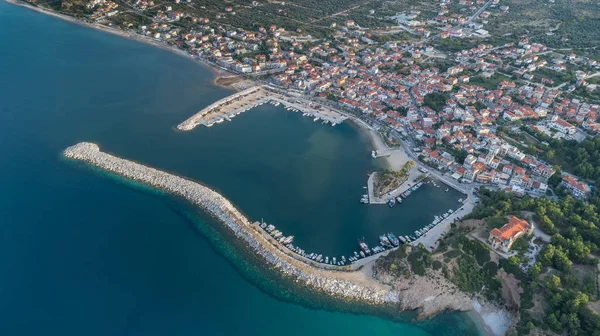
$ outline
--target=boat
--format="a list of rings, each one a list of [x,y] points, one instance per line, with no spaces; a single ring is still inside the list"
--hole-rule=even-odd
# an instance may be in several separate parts
[[[379,237],[380,241],[380,243],[384,246],[388,247],[392,247],[392,245],[390,241],[386,235],[383,235]]]
[[[336,263],[336,257],[333,257],[332,260],[335,265]]]
[[[321,118],[317,117],[316,117],[312,120],[315,122],[319,120]]]
[[[391,233],[387,233],[387,236],[392,245],[397,246],[401,245],[400,244],[400,241],[398,239],[394,234],[390,232]]]
[[[401,242],[402,243],[406,243],[408,242],[406,238],[403,236],[398,236],[398,238]]]
[[[365,257],[365,253],[362,251],[360,251],[360,255],[363,259]]]
[[[444,191],[447,192],[449,191],[449,188],[448,188]]]
[[[359,242],[359,246],[366,254],[370,254],[370,251],[368,246],[365,242],[364,244],[364,237],[362,241],[361,239]]]
[[[329,258],[327,255],[325,258],[325,263],[329,263]]]
[[[395,206],[396,201],[392,198],[392,200],[391,198],[388,202],[388,206],[391,208]]]
[[[372,157],[375,158],[377,157],[377,155],[376,151],[373,150],[371,154]]]
[[[332,127],[336,126],[338,124],[334,122],[334,123],[331,124]]]
[[[396,196],[396,201],[398,204],[402,203],[402,199],[399,195],[397,198]]]
[[[354,256],[357,257],[360,255],[355,251],[354,252]]]
[[[275,228],[275,226],[271,224],[269,224],[266,229],[267,232],[270,232],[274,230]]]

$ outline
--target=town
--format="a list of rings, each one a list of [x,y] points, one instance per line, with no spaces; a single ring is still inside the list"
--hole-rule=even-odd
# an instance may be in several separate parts
[[[339,270],[361,272],[377,282],[368,290],[358,286],[351,291],[341,290],[355,285],[341,280],[326,286],[334,293],[427,310],[427,316],[444,309],[463,310],[480,307],[478,298],[512,314],[514,323],[499,322],[498,336],[510,328],[513,334],[569,334],[596,335],[600,327],[600,252],[600,220],[597,209],[600,205],[600,139],[596,137],[600,130],[600,57],[598,47],[597,4],[567,4],[558,0],[538,0],[527,3],[511,0],[370,1],[325,1],[321,9],[313,0],[300,1],[86,0],[81,2],[64,0],[58,3],[26,1],[81,19],[84,24],[122,32],[125,36],[177,51],[215,70],[237,92],[210,105],[177,126],[181,132],[224,122],[261,104],[272,103],[335,126],[348,118],[376,133],[386,148],[372,152],[374,158],[402,150],[411,167],[387,171],[386,179],[399,185],[379,185],[377,199],[373,196],[371,174],[361,203],[393,205],[425,183],[441,182],[463,193],[466,200],[411,236],[401,240],[412,244],[390,244],[393,234],[380,236],[382,246],[371,250],[362,240],[359,247],[372,256],[350,265],[315,253],[306,254],[272,225],[256,226],[288,243],[294,259],[301,258],[318,277],[297,271],[306,282],[326,282],[330,274],[315,269],[329,264],[341,278]],[[73,157],[108,167],[130,167],[134,163],[102,154],[94,144],[79,144],[66,150]],[[433,313],[423,306],[433,297],[442,302]],[[185,180],[145,167],[133,166],[173,180]],[[409,178],[413,163],[423,178]],[[381,284],[393,283],[393,293],[380,290]],[[133,178],[156,184],[154,180],[140,173]],[[268,241],[255,244],[260,251]],[[417,304],[402,303],[412,297]],[[209,192],[193,184],[203,195]]]
[[[185,12],[185,2],[158,2],[137,0],[126,5],[142,13],[155,13],[147,24],[122,23],[121,27],[184,50],[195,58],[234,74],[251,78],[289,92],[301,94],[315,101],[352,114],[381,130],[387,130],[391,141],[401,141],[419,160],[461,183],[492,186],[521,196],[528,194],[533,196],[554,195],[552,190],[559,186],[577,198],[586,199],[592,188],[576,175],[561,171],[549,190],[549,180],[559,169],[539,155],[546,138],[580,141],[599,132],[598,100],[584,98],[597,96],[596,76],[600,75],[600,66],[595,59],[551,48],[523,37],[498,45],[481,43],[454,53],[438,46],[442,40],[484,39],[491,33],[484,29],[491,18],[506,15],[511,9],[499,0],[453,1],[444,0],[430,5],[438,11],[408,10],[390,18],[396,25],[377,29],[363,28],[351,19],[330,23],[331,35],[318,40],[274,25],[264,26],[258,24],[251,30],[213,23],[211,17],[195,17]],[[92,0],[85,6],[94,13],[89,17],[105,23],[125,6],[111,1]],[[377,42],[381,36],[392,35],[399,30],[412,36],[404,41]],[[235,15],[241,5],[225,5],[214,19]],[[527,131],[529,142],[533,141],[538,152],[530,150],[533,146],[510,135]],[[250,7],[261,8],[265,3],[253,1]],[[289,7],[282,1],[278,6],[284,11]]]

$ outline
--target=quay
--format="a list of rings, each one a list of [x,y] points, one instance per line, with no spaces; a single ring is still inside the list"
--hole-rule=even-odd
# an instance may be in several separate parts
[[[186,131],[190,130],[199,125],[209,127],[224,121],[229,121],[236,116],[255,107],[268,103],[276,105],[282,104],[286,109],[301,112],[306,115],[315,117],[315,121],[319,120],[334,125],[343,122],[347,117],[326,106],[311,102],[299,97],[293,97],[282,93],[278,90],[268,85],[262,85],[249,88],[226,97],[209,105],[177,126],[179,130]]]
[[[97,144],[81,142],[64,150],[63,155],[68,158],[88,163],[99,168],[171,193],[182,197],[205,210],[229,228],[236,236],[242,240],[260,256],[284,274],[295,278],[299,281],[330,294],[348,299],[365,301],[375,303],[399,303],[398,293],[387,286],[368,278],[361,272],[356,272],[352,266],[337,266],[318,263],[294,253],[265,234],[254,221],[254,225],[224,197],[213,190],[196,182],[102,152]]]

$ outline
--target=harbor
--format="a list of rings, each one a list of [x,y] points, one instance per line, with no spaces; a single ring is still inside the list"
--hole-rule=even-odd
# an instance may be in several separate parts
[[[188,131],[199,125],[209,127],[226,121],[230,121],[238,115],[259,106],[269,103],[275,106],[283,105],[286,110],[302,113],[305,116],[309,116],[316,122],[320,122],[334,126],[343,122],[343,121],[348,118],[330,108],[313,102],[307,101],[300,97],[294,97],[280,93],[277,89],[267,85],[255,86],[231,95],[211,104],[177,126],[178,130]]]
[[[66,149],[62,154],[67,158],[88,163],[99,168],[171,193],[182,197],[205,210],[225,225],[238,237],[244,241],[268,262],[284,273],[332,295],[337,295],[351,299],[357,299],[375,303],[390,303],[399,301],[397,293],[389,288],[369,279],[362,272],[354,272],[351,266],[329,265],[321,264],[312,259],[293,252],[271,236],[267,237],[266,231],[259,226],[256,222],[252,223],[225,198],[213,190],[195,182],[102,152],[96,144],[83,142],[77,144]]]

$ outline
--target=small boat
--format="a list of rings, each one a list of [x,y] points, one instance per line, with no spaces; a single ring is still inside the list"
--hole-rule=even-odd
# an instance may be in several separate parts
[[[394,234],[390,232],[391,233],[387,233],[387,237],[389,238],[389,242],[391,242],[391,244],[395,246],[399,246],[400,245],[400,241],[398,239]]]
[[[383,235],[379,237],[380,241],[380,243],[384,246],[388,247],[392,247],[392,244],[389,239],[386,235]]]
[[[393,199],[391,199],[388,201],[388,205],[390,208],[394,207],[396,203],[395,199],[391,198]]]

